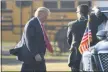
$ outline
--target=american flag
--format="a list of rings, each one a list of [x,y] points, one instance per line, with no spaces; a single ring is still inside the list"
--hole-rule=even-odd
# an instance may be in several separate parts
[[[90,44],[90,43],[92,40],[92,35],[91,31],[88,26],[87,26],[85,30],[84,34],[81,41],[79,48],[80,53],[83,54],[83,52],[89,50]]]

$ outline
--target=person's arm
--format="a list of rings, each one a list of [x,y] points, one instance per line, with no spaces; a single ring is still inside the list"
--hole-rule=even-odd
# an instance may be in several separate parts
[[[33,56],[33,58],[34,56],[36,61],[41,61],[42,59],[38,51],[38,47],[37,43],[36,32],[35,26],[31,25],[29,25],[29,28],[28,26],[26,34],[27,40],[27,47],[29,51],[30,51]]]
[[[98,19],[98,21],[101,23],[99,25],[107,19],[105,15],[101,12],[99,8],[95,6],[92,10],[93,10],[95,14]]]
[[[69,45],[71,46],[72,40],[72,27],[70,22],[68,25],[67,36],[67,40]]]
[[[38,46],[37,48],[38,44],[37,46],[36,32],[35,30],[36,30],[34,26],[30,25],[27,27],[26,35],[27,39],[26,37],[27,41],[26,40],[27,44],[27,47],[29,50],[33,55],[34,57],[37,53],[38,55]]]

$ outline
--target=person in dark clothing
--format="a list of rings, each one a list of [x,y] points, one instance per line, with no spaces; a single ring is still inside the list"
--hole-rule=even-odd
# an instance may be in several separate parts
[[[36,11],[33,18],[30,19],[27,23],[24,28],[24,30],[21,41],[16,45],[16,47],[20,47],[23,46],[23,47],[20,52],[18,56],[19,60],[23,62],[21,70],[21,72],[41,72],[39,71],[43,72],[46,72],[46,68],[44,56],[46,51],[46,41],[44,35],[45,37],[45,32],[44,32],[42,24],[44,23],[48,16],[50,12],[49,9],[48,9],[44,7],[39,7]]]
[[[90,15],[90,27],[92,34],[92,40],[94,41],[91,42],[91,46],[95,45],[95,43],[96,45],[98,41],[99,41],[96,36],[96,34],[98,31],[99,26],[104,22],[105,22],[107,18],[106,17],[99,9],[98,7],[94,7],[93,10],[93,11]]]
[[[86,27],[88,20],[88,15],[90,10],[88,6],[83,4],[81,6],[80,4],[77,8],[77,13],[78,19],[74,21],[69,22],[68,24],[67,39],[68,43],[70,46],[70,50],[71,52],[68,59],[68,66],[71,67],[72,72],[77,71],[78,72],[80,67],[79,68],[81,59],[82,56],[79,51],[78,48],[80,44],[82,37],[86,28]],[[92,45],[96,44],[98,40],[97,41],[96,35],[98,27],[98,25],[100,25],[102,21],[101,17],[102,19],[102,15],[99,11],[96,16],[94,13],[90,15],[90,20],[89,24],[91,29],[92,35],[93,41],[92,39],[92,44],[90,45]]]
[[[67,31],[67,27],[61,27],[63,28],[59,29],[55,35],[55,41],[56,41],[59,48],[60,49],[60,53],[63,53],[68,52],[69,48],[69,46],[66,40],[67,40],[67,34],[66,36]]]

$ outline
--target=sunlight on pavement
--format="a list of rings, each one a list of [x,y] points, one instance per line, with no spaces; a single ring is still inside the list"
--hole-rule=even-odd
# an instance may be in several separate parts
[[[48,63],[46,64],[47,68],[47,71],[70,71],[70,69],[67,64],[68,63]],[[19,65],[3,65],[2,67],[2,71],[20,71],[21,67],[20,63]]]

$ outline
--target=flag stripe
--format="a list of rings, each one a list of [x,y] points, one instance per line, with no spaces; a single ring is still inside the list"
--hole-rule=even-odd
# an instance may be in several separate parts
[[[92,39],[92,35],[91,31],[87,26],[85,30],[85,31],[80,44],[79,49],[79,50],[81,54],[85,51],[87,51],[89,47],[89,42],[91,41],[88,41]]]

